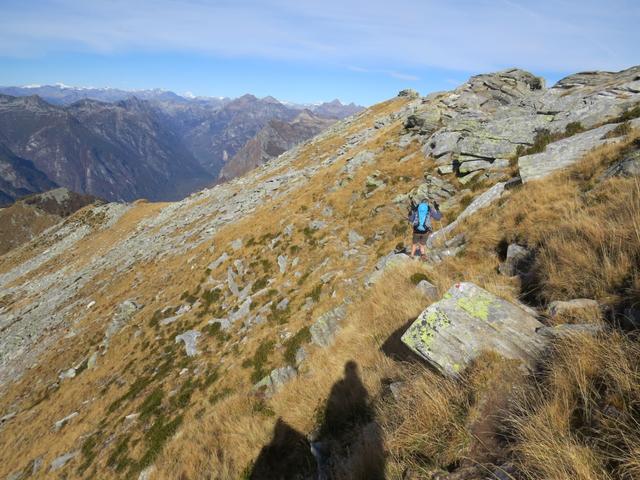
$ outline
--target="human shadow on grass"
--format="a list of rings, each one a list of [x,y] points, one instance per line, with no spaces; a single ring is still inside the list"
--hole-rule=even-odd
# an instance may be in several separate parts
[[[333,385],[321,414],[321,422],[317,429],[307,437],[286,424],[281,418],[277,420],[271,442],[263,448],[255,462],[249,478],[253,480],[332,480],[336,478],[347,478],[367,480],[383,480],[385,476],[385,456],[381,430],[375,420],[368,393],[359,375],[356,362],[350,361],[345,364],[344,376]]]

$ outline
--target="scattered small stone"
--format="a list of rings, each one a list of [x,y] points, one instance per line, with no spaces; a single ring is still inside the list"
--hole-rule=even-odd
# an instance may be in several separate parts
[[[229,259],[229,255],[225,252],[219,257],[208,265],[208,269],[213,271]]]
[[[438,290],[437,287],[426,280],[421,280],[416,287],[423,295],[429,298],[436,298],[438,294]]]
[[[282,311],[287,309],[289,305],[290,300],[287,298],[285,298],[279,302],[276,306],[276,309]]]
[[[150,480],[151,476],[151,475],[155,469],[153,465],[146,468],[139,474],[138,479],[139,480]]]
[[[79,451],[74,451],[62,455],[53,460],[50,466],[50,471],[54,471],[59,469],[65,466],[69,461],[73,459],[78,455]]]
[[[357,244],[361,243],[364,241],[364,237],[363,237],[354,230],[350,230],[348,234],[348,240],[350,245],[353,246]]]
[[[69,422],[74,418],[80,414],[76,411],[65,417],[55,422],[53,428],[54,432],[58,432],[59,431]]]
[[[137,420],[139,418],[140,414],[136,412],[136,413],[129,414],[124,417],[125,419],[125,421],[130,422]]]
[[[64,371],[59,374],[59,379],[62,380],[70,378],[74,378],[76,375],[76,369],[74,368],[68,368],[70,369]]]
[[[530,255],[530,252],[525,248],[516,244],[510,244],[507,249],[507,253],[505,261],[499,264],[499,272],[504,275],[509,276],[513,276],[523,272],[523,267]]]
[[[178,310],[176,311],[176,315],[180,316],[188,312],[192,309],[192,306],[188,304],[183,304],[185,305],[180,306]]]
[[[295,360],[296,366],[300,366],[304,361],[307,357],[307,352],[304,346],[301,346],[296,352],[295,356]]]
[[[549,338],[564,337],[570,336],[576,334],[596,334],[602,332],[604,329],[603,325],[595,324],[561,324],[554,326],[547,326],[537,329],[536,333]]]
[[[284,235],[288,236],[288,237],[292,236],[293,233],[295,228],[293,224],[290,224],[286,226],[283,231]]]
[[[310,229],[315,230],[319,230],[325,228],[327,225],[327,223],[321,220],[311,220],[308,225]]]
[[[551,317],[556,317],[562,315],[577,317],[588,315],[593,315],[597,318],[600,313],[600,306],[596,300],[583,298],[579,299],[574,299],[567,301],[554,301],[549,304],[548,313]]]
[[[274,394],[284,386],[284,384],[296,377],[297,373],[296,369],[290,366],[286,366],[270,371],[272,372],[253,386],[257,390],[265,389],[268,396],[270,396]]]
[[[234,251],[237,251],[242,248],[243,243],[242,239],[237,239],[233,241],[230,243],[231,247]]]
[[[279,255],[277,258],[277,262],[279,267],[280,274],[284,274],[286,271],[288,261],[287,257],[283,255]]]
[[[12,413],[7,414],[2,417],[0,417],[0,426],[3,425],[8,422],[14,418],[15,418],[16,414],[15,412],[10,412]]]
[[[94,305],[95,307],[96,301],[93,300],[89,302],[86,307],[87,309],[91,309]]]
[[[393,397],[398,402],[401,398],[401,392],[405,385],[405,382],[401,381],[397,381],[390,384],[389,383],[389,388]]]
[[[197,340],[201,335],[201,333],[195,330],[189,330],[175,337],[175,343],[179,343],[180,341],[184,342],[187,356],[191,357],[197,355],[198,353],[196,346]]]

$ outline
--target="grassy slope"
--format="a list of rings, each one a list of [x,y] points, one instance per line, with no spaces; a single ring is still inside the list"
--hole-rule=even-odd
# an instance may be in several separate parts
[[[304,434],[318,427],[326,398],[349,360],[356,360],[386,449],[388,478],[399,478],[408,467],[415,475],[447,466],[497,462],[510,458],[534,478],[611,478],[638,474],[637,453],[640,443],[633,429],[640,397],[637,348],[627,337],[616,334],[560,345],[543,373],[535,379],[521,377],[513,365],[487,355],[457,381],[445,380],[419,365],[396,361],[381,350],[387,339],[429,304],[408,280],[412,273],[423,272],[442,292],[457,280],[472,281],[505,298],[517,298],[523,286],[496,273],[500,241],[517,240],[538,250],[534,296],[540,302],[578,296],[593,297],[611,305],[638,301],[637,258],[640,189],[633,179],[615,179],[596,186],[595,177],[618,153],[616,146],[601,150],[573,170],[521,188],[460,227],[470,235],[465,254],[434,267],[418,264],[391,272],[374,288],[365,292],[361,282],[380,256],[405,239],[400,230],[402,212],[390,200],[418,184],[429,162],[397,162],[418,147],[401,150],[384,144],[401,132],[398,121],[379,132],[363,149],[384,148],[374,165],[364,167],[345,188],[327,191],[340,177],[341,162],[318,173],[310,184],[283,200],[267,203],[257,215],[222,229],[213,239],[214,253],[206,245],[187,255],[144,265],[111,280],[108,291],[79,293],[97,301],[96,308],[83,315],[76,338],[63,340],[0,400],[0,410],[23,412],[3,429],[0,441],[0,475],[20,470],[40,455],[48,462],[64,452],[80,449],[79,457],[64,470],[69,478],[129,478],[151,462],[157,466],[154,478],[239,478],[270,439],[277,417]],[[289,312],[253,328],[241,342],[237,333],[227,338],[212,330],[198,342],[202,355],[190,360],[172,338],[188,328],[203,330],[208,319],[223,313],[215,300],[207,311],[196,308],[173,325],[157,326],[158,310],[206,298],[203,293],[225,277],[228,262],[212,273],[205,267],[225,250],[251,267],[246,280],[273,279],[261,303],[286,297],[292,301]],[[287,344],[283,337],[294,334],[347,296],[354,301],[333,347],[311,350],[301,375],[270,401],[251,394],[251,373],[284,365]],[[59,372],[94,349],[117,303],[133,296],[145,306],[115,339],[95,370],[87,370],[58,389],[47,389]],[[371,426],[354,429],[332,442],[343,467],[335,473],[341,478],[372,478],[369,469],[381,462],[379,445],[371,442]],[[34,273],[39,275],[68,261],[80,261],[104,248],[158,210],[158,204],[138,204],[110,231],[86,239],[66,256]],[[404,103],[399,99],[376,106],[349,131],[304,148],[295,163],[302,165],[330,155],[349,135]],[[347,233],[352,227],[371,240],[376,232],[384,232],[381,239],[362,249],[368,256],[363,260],[343,258]],[[300,278],[277,273],[276,258],[281,253],[299,257]],[[328,229],[313,233],[305,229],[310,218],[320,218],[327,204],[334,210]],[[365,199],[365,177],[378,169],[388,186]],[[390,380],[406,382],[400,403],[384,392]],[[57,433],[51,432],[53,422],[77,410],[81,414]],[[289,222],[296,226],[294,234],[270,248],[269,244]],[[235,254],[227,245],[236,238],[243,238],[247,247]],[[510,397],[515,384],[519,408],[496,400]],[[320,276],[332,270],[337,274],[322,286]],[[595,433],[606,432],[607,442],[594,442]],[[133,411],[142,414],[136,422],[123,419]],[[303,307],[309,296],[318,298],[309,310]],[[623,416],[612,419],[611,405]],[[3,270],[13,262],[4,258]],[[184,367],[192,373],[178,375]]]

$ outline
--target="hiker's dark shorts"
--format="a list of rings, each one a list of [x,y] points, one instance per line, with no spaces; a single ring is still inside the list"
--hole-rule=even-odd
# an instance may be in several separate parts
[[[414,230],[413,234],[412,241],[413,244],[426,245],[428,237],[430,236],[431,232],[432,231],[427,230],[426,232],[422,232],[416,231]]]

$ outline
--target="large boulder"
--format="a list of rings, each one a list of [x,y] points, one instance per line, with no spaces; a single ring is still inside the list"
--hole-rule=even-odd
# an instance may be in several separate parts
[[[451,287],[441,300],[429,306],[402,336],[402,341],[414,352],[446,375],[456,376],[483,351],[491,351],[509,359],[520,360],[527,368],[532,366],[546,343],[544,338],[536,334],[536,330],[544,326],[533,315],[471,283],[459,283]]]

